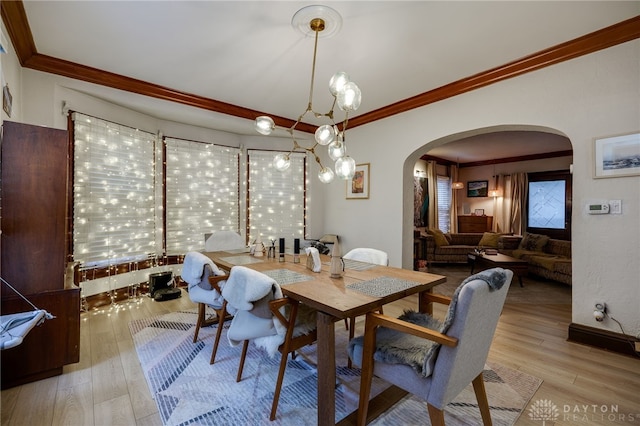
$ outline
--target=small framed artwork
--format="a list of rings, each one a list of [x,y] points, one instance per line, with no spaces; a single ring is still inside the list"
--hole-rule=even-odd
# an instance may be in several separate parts
[[[602,178],[619,177],[640,175],[640,133],[632,133],[623,135],[594,139],[594,157],[595,163],[594,174],[594,178]]]
[[[484,209],[475,209],[474,211],[474,215],[477,216],[484,216]]]
[[[11,117],[12,107],[12,97],[7,83],[3,88],[3,109],[8,116]]]
[[[352,179],[346,182],[346,199],[368,199],[369,197],[370,164],[371,163],[365,163],[356,165],[356,170]]]
[[[488,197],[488,180],[483,181],[469,181],[467,184],[467,197]]]

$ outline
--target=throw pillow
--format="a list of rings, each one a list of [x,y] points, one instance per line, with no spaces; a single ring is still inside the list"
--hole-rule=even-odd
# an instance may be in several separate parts
[[[538,234],[528,233],[525,237],[521,242],[519,248],[524,250],[533,251],[542,251],[544,246],[548,243],[549,237],[545,235]]]
[[[481,246],[496,248],[498,247],[498,240],[499,238],[502,234],[490,232],[485,232],[482,237],[478,245]]]
[[[447,239],[445,235],[441,230],[437,229],[430,229],[429,228],[428,233],[434,237],[434,240],[437,247],[449,245],[449,241]]]

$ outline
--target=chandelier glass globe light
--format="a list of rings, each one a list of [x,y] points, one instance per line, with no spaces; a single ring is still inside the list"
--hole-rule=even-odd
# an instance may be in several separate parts
[[[347,73],[340,71],[334,74],[329,81],[329,91],[333,98],[331,109],[326,113],[319,113],[313,110],[312,104],[318,40],[321,34],[328,36],[335,34],[341,27],[342,19],[338,12],[329,7],[313,5],[302,8],[292,17],[292,26],[307,36],[315,36],[311,79],[308,106],[293,125],[287,130],[293,140],[293,147],[287,154],[281,153],[276,155],[273,164],[276,169],[282,171],[287,170],[290,164],[289,155],[297,149],[302,149],[313,155],[320,168],[318,175],[319,180],[324,183],[329,183],[333,181],[335,176],[345,180],[353,178],[355,172],[355,160],[346,154],[345,132],[347,128],[349,112],[356,111],[361,103],[361,92],[357,84],[351,81]],[[315,132],[314,137],[315,143],[310,147],[301,146],[294,134],[297,125],[301,123],[307,113],[312,113],[317,118],[325,118],[329,120],[329,124],[320,125]],[[274,120],[268,116],[260,116],[255,119],[255,130],[264,136],[272,133],[276,126]],[[334,170],[323,165],[315,150],[318,145],[327,146],[328,154],[331,159],[335,161]],[[334,120],[334,108],[336,104],[340,110],[345,112],[345,118],[339,126]]]

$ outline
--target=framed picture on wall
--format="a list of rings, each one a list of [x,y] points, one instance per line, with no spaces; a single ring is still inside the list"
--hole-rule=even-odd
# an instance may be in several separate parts
[[[471,181],[467,182],[467,197],[488,197],[488,180],[483,181]]]
[[[628,134],[610,137],[594,139],[594,157],[595,163],[594,178],[603,178],[618,177],[640,175],[640,133]]]
[[[368,199],[369,197],[370,162],[356,165],[355,173],[352,179],[346,182],[346,199]]]

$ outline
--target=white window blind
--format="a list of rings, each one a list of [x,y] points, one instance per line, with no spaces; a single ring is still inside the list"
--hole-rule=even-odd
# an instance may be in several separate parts
[[[285,238],[287,247],[293,247],[293,238],[304,239],[305,214],[306,160],[306,155],[302,153],[290,153],[291,165],[284,173],[276,170],[272,163],[276,152],[268,151],[249,150],[248,154],[249,162],[249,192],[248,217],[250,241],[254,241],[259,236],[266,245],[271,239]]]
[[[85,267],[115,264],[144,258],[155,251],[155,196],[154,181],[155,177],[154,154],[157,135],[74,112],[74,233],[74,260],[78,261]]]
[[[446,233],[450,232],[450,222],[451,200],[451,181],[449,177],[437,175],[437,195],[438,227],[442,232]]]
[[[204,250],[205,235],[220,230],[239,231],[239,149],[200,142],[168,138],[165,138],[166,148],[166,250],[168,254],[181,254],[194,250]]]

